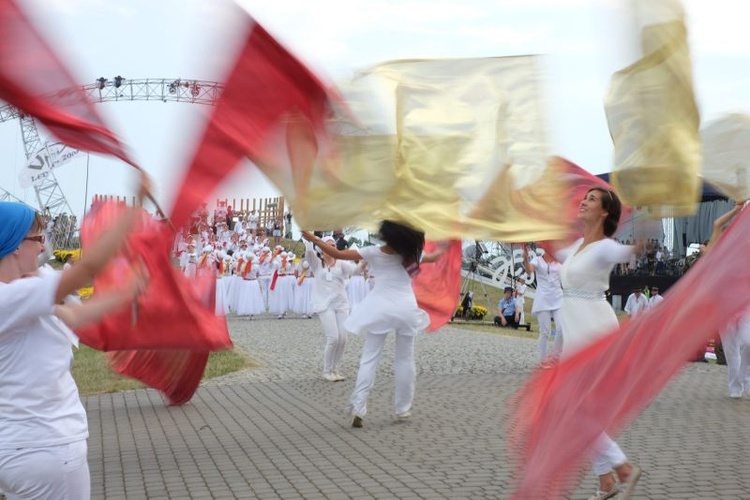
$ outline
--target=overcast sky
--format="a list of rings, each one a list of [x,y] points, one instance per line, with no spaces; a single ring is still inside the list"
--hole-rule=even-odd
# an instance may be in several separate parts
[[[459,1],[425,0],[398,1],[376,0],[241,0],[240,4],[314,70],[334,81],[347,78],[357,70],[383,61],[406,58],[473,57],[544,53],[545,94],[551,152],[565,157],[596,174],[612,168],[612,147],[601,103],[611,74],[634,60],[628,0],[479,0]],[[236,12],[221,0],[21,0],[82,84],[91,83],[98,77],[220,79],[233,53],[232,42],[236,42]],[[750,112],[750,38],[747,33],[750,3],[734,0],[684,1],[693,57],[696,92],[704,123],[729,112]],[[201,106],[157,102],[99,104],[106,119],[156,181],[166,209],[201,130],[208,109]],[[3,152],[0,187],[35,205],[33,189],[22,190],[16,177],[25,164],[19,125],[16,121],[0,124],[0,146]],[[88,194],[131,194],[133,177],[126,165],[91,155]],[[83,212],[87,161],[84,157],[55,171],[74,212]],[[248,166],[219,190],[223,196],[248,197],[274,195],[273,188]]]

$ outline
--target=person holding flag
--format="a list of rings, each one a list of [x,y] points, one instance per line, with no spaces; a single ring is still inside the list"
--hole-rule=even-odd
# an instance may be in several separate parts
[[[99,292],[87,302],[65,304],[66,297],[92,281],[122,248],[139,213],[131,208],[86,251],[76,265],[63,271],[37,270],[37,257],[44,249],[43,218],[27,206],[19,203],[1,202],[0,207],[0,355],[4,362],[0,363],[0,453],[0,490],[12,498],[90,498],[90,482],[87,454],[88,427],[86,414],[71,372],[73,346],[78,346],[78,338],[71,330],[99,321],[103,316],[127,305],[145,289],[147,282],[144,269],[134,270],[123,286],[109,292]],[[139,195],[140,203],[147,192],[148,179],[142,174]]]
[[[623,245],[611,239],[617,228],[622,210],[620,199],[613,191],[603,187],[593,187],[588,191],[579,205],[578,219],[584,223],[583,237],[564,250],[558,251],[556,256],[563,264],[560,270],[560,276],[563,292],[560,320],[564,334],[562,358],[568,358],[619,326],[616,314],[605,298],[605,292],[609,287],[609,276],[615,264],[628,261],[638,247]],[[641,473],[641,468],[630,463],[618,444],[603,432],[599,437],[593,461],[593,469],[599,480],[599,489],[591,496],[591,500],[601,500],[611,498],[623,491],[623,498],[630,498]]]

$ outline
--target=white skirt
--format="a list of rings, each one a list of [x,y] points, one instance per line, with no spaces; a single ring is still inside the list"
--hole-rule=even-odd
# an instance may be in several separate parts
[[[216,279],[216,288],[215,311],[215,315],[226,315],[230,313],[229,290],[231,285],[231,281],[230,277],[222,277]]]
[[[225,296],[229,309],[233,312],[237,313],[238,299],[240,285],[244,280],[238,275],[232,275],[221,279],[226,282],[225,284]]]
[[[236,315],[245,316],[249,315],[253,316],[265,312],[264,302],[261,294],[261,290],[257,280],[245,280],[240,278],[240,281],[235,286],[237,290],[237,304]]]
[[[294,305],[294,296],[296,285],[296,278],[292,275],[280,275],[277,280],[276,285],[274,290],[269,290],[268,302],[269,302],[268,313],[277,314],[283,314],[293,309]]]
[[[294,292],[294,303],[293,312],[304,315],[308,315],[312,314],[311,304],[312,290],[315,277],[306,277],[300,286],[295,284],[296,288]]]

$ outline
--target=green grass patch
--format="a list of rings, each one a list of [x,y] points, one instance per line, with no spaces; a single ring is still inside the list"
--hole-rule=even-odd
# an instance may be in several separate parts
[[[100,351],[81,345],[80,349],[75,353],[72,372],[79,389],[80,395],[91,395],[117,392],[145,388],[143,384],[135,380],[121,376],[111,371],[108,365],[106,354]],[[203,378],[208,379],[217,377],[241,370],[258,367],[260,365],[239,349],[233,349],[211,353]]]

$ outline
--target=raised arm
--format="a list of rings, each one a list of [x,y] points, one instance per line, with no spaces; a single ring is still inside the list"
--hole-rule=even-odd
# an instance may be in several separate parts
[[[536,270],[536,266],[530,263],[529,258],[528,252],[528,248],[525,244],[523,247],[523,264],[525,271],[527,274],[531,274],[535,272]]]
[[[420,263],[433,263],[438,261],[447,250],[449,247],[449,242],[441,242],[437,244],[437,248],[435,251],[427,253],[423,253],[421,259]]]
[[[724,232],[726,224],[732,220],[742,209],[744,202],[739,200],[731,210],[714,221],[712,234],[706,247],[708,251],[712,247]]]
[[[325,243],[319,238],[309,231],[302,231],[302,237],[306,240],[317,246],[319,250],[336,259],[343,260],[351,260],[351,261],[364,259],[356,250],[347,249],[345,250],[339,250],[332,246]]]

